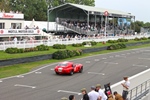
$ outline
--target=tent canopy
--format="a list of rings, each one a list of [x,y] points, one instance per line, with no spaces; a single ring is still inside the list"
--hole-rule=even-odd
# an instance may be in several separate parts
[[[83,5],[68,3],[52,8],[48,10],[51,11],[56,11],[56,15],[58,15],[58,13],[63,12],[72,12],[76,10],[77,11],[80,13],[78,10],[80,9],[81,10],[85,12],[85,13],[89,12],[89,14],[94,15],[104,15],[104,12],[107,11],[108,11],[110,18],[111,16],[114,17],[122,17],[133,18],[136,16],[132,15],[131,14],[131,13],[124,12],[122,11],[109,9],[103,8],[94,7],[90,6]]]
[[[29,28],[34,28],[38,27],[38,26],[34,19],[33,19],[29,26]]]

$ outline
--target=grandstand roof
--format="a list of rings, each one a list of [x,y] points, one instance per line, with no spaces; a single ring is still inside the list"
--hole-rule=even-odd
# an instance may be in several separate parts
[[[133,17],[133,18],[136,16],[132,15],[130,14],[132,13],[129,13],[117,10],[108,9],[104,8],[100,8],[91,6],[82,5],[78,4],[67,3],[62,5],[61,5],[53,8],[48,10],[52,10],[67,6],[70,7],[74,7],[87,11],[89,11],[91,15],[92,14],[103,15],[105,11],[108,11],[109,15],[109,16],[122,17]]]

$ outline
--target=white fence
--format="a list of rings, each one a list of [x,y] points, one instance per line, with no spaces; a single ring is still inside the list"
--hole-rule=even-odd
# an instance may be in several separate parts
[[[76,45],[76,43],[80,43],[88,41],[92,41],[101,42],[111,40],[116,40],[120,38],[129,39],[133,39],[137,37],[139,38],[144,37],[150,37],[150,35],[135,35],[131,36],[112,36],[97,38],[98,37],[83,38],[72,38],[69,40],[68,38],[60,39],[44,40],[36,40],[20,41],[16,41],[18,42],[12,41],[8,41],[0,42],[0,50],[4,50],[11,47],[24,48],[30,48],[35,47],[42,44],[49,46],[53,46],[55,44],[63,44],[67,45],[75,43]]]

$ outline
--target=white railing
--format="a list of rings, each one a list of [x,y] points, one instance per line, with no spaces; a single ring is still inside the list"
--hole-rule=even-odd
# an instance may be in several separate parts
[[[150,94],[150,79],[145,82],[137,86],[129,91],[128,100],[139,100],[143,97],[147,95],[149,92]]]
[[[135,35],[131,36],[112,36],[102,37],[98,37],[82,38],[75,38],[67,39],[69,38],[59,39],[43,40],[36,40],[20,41],[16,41],[18,42],[12,41],[8,41],[0,42],[0,50],[4,50],[11,47],[24,48],[30,48],[35,47],[42,44],[49,46],[53,46],[55,44],[63,44],[67,45],[75,43],[76,45],[76,43],[80,43],[88,41],[92,41],[101,42],[111,40],[116,40],[120,38],[129,39],[133,39],[137,37],[139,38],[144,37],[150,37],[150,35]]]

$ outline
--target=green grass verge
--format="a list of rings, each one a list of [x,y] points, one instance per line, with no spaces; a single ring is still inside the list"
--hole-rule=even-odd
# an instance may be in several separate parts
[[[0,51],[0,56],[1,54],[0,59],[1,60],[3,60],[17,58],[21,58],[35,56],[47,54],[51,54],[58,50],[59,49],[54,49],[51,47],[50,46],[50,50],[46,51],[42,51],[30,52],[23,53],[11,54],[5,53],[4,51]],[[97,45],[90,47],[83,47],[85,46],[79,47],[74,47],[70,45],[66,46],[66,49],[71,50],[79,49],[94,48],[99,47],[108,46],[111,44],[109,43],[103,44],[100,42],[98,43],[97,44]],[[139,41],[129,40],[129,42],[124,42],[125,44],[128,43],[132,43],[139,42],[150,41],[148,40],[143,40]]]
[[[35,62],[20,64],[13,65],[9,66],[1,67],[0,70],[0,78],[3,78],[12,76],[21,74],[26,73],[41,66],[43,66],[47,64],[58,62],[72,59],[81,58],[93,55],[108,53],[112,52],[116,52],[120,51],[133,49],[138,48],[150,47],[150,44],[146,44],[144,45],[138,46],[128,47],[124,49],[114,50],[106,50],[98,52],[88,53],[84,54],[81,56],[77,56],[75,57],[62,60],[56,60],[50,59],[52,60],[47,60]]]

